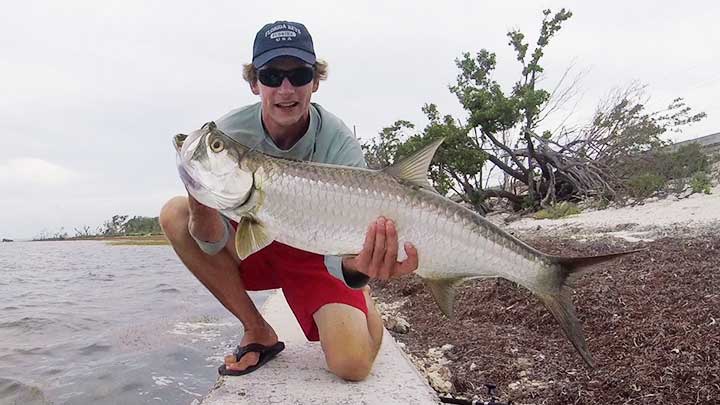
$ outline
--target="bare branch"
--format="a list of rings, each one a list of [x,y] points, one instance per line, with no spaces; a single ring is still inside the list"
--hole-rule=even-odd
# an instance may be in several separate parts
[[[522,175],[528,176],[528,170],[524,166],[519,160],[513,151],[506,144],[499,141],[493,135],[488,132],[481,131],[484,135],[493,142],[493,144],[507,153],[522,173]],[[500,165],[494,161],[492,162],[499,166],[505,171],[508,166],[501,162]],[[508,173],[512,175],[513,174],[509,172],[516,172],[511,169]]]

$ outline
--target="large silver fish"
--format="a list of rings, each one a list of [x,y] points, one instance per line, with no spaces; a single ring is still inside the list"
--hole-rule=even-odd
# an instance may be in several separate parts
[[[631,252],[589,257],[569,258],[543,254],[502,230],[474,212],[437,193],[427,180],[427,170],[435,152],[442,141],[436,141],[411,157],[383,170],[373,170],[290,160],[268,156],[233,140],[211,122],[189,135],[178,135],[174,138],[180,175],[189,193],[202,204],[215,209],[239,223],[235,241],[238,255],[242,260],[275,240],[300,249],[325,255],[354,255],[362,249],[367,225],[381,215],[395,220],[400,247],[406,241],[413,243],[419,254],[419,265],[416,274],[425,280],[442,311],[451,317],[456,286],[464,280],[485,277],[502,277],[521,285],[533,292],[549,309],[586,363],[592,367],[592,360],[570,298],[569,280],[584,268]]]

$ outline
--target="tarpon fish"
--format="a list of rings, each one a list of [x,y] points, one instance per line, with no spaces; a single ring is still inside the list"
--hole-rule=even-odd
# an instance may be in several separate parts
[[[256,151],[252,145],[242,145],[225,134],[211,121],[189,135],[178,134],[174,139],[180,176],[189,193],[202,204],[215,209],[238,223],[235,244],[239,258],[243,259],[268,245],[274,240],[302,250],[324,255],[356,255],[362,250],[367,225],[381,216],[392,219],[396,224],[399,246],[409,241],[418,249],[419,263],[415,274],[423,278],[443,313],[451,318],[456,287],[466,279],[499,277],[512,281],[530,290],[545,304],[589,367],[593,364],[570,296],[569,281],[584,268],[631,252],[588,257],[562,257],[543,254],[489,222],[485,218],[436,192],[428,181],[427,172],[431,161],[442,140],[434,142],[407,159],[381,170],[374,170],[277,158]],[[399,260],[406,256],[401,250]]]

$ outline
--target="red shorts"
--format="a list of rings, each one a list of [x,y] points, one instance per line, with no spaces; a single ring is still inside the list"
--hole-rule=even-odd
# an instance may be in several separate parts
[[[281,288],[289,305],[308,340],[313,341],[319,341],[319,334],[317,326],[313,318],[313,314],[324,305],[332,303],[340,303],[349,305],[360,310],[367,315],[367,305],[362,290],[355,290],[348,287],[343,282],[329,273],[324,263],[324,256],[297,249],[274,241],[270,245],[246,258],[240,265],[241,277],[246,289],[250,291],[257,291]]]

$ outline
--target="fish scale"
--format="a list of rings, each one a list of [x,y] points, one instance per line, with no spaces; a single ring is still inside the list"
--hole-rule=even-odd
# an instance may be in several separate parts
[[[268,226],[277,241],[306,250],[327,255],[344,255],[357,253],[362,249],[366,226],[379,216],[391,217],[396,224],[400,247],[406,241],[410,242],[421,252],[417,274],[426,278],[467,277],[485,277],[502,276],[524,284],[532,283],[531,279],[502,270],[515,267],[535,268],[540,255],[517,240],[525,254],[516,254],[494,239],[486,237],[492,232],[483,232],[483,218],[472,212],[457,208],[457,204],[437,194],[405,185],[383,172],[352,169],[348,172],[332,167],[303,165],[292,161],[279,161],[264,165],[263,190],[266,198],[257,217]],[[407,257],[401,248],[399,261]]]

